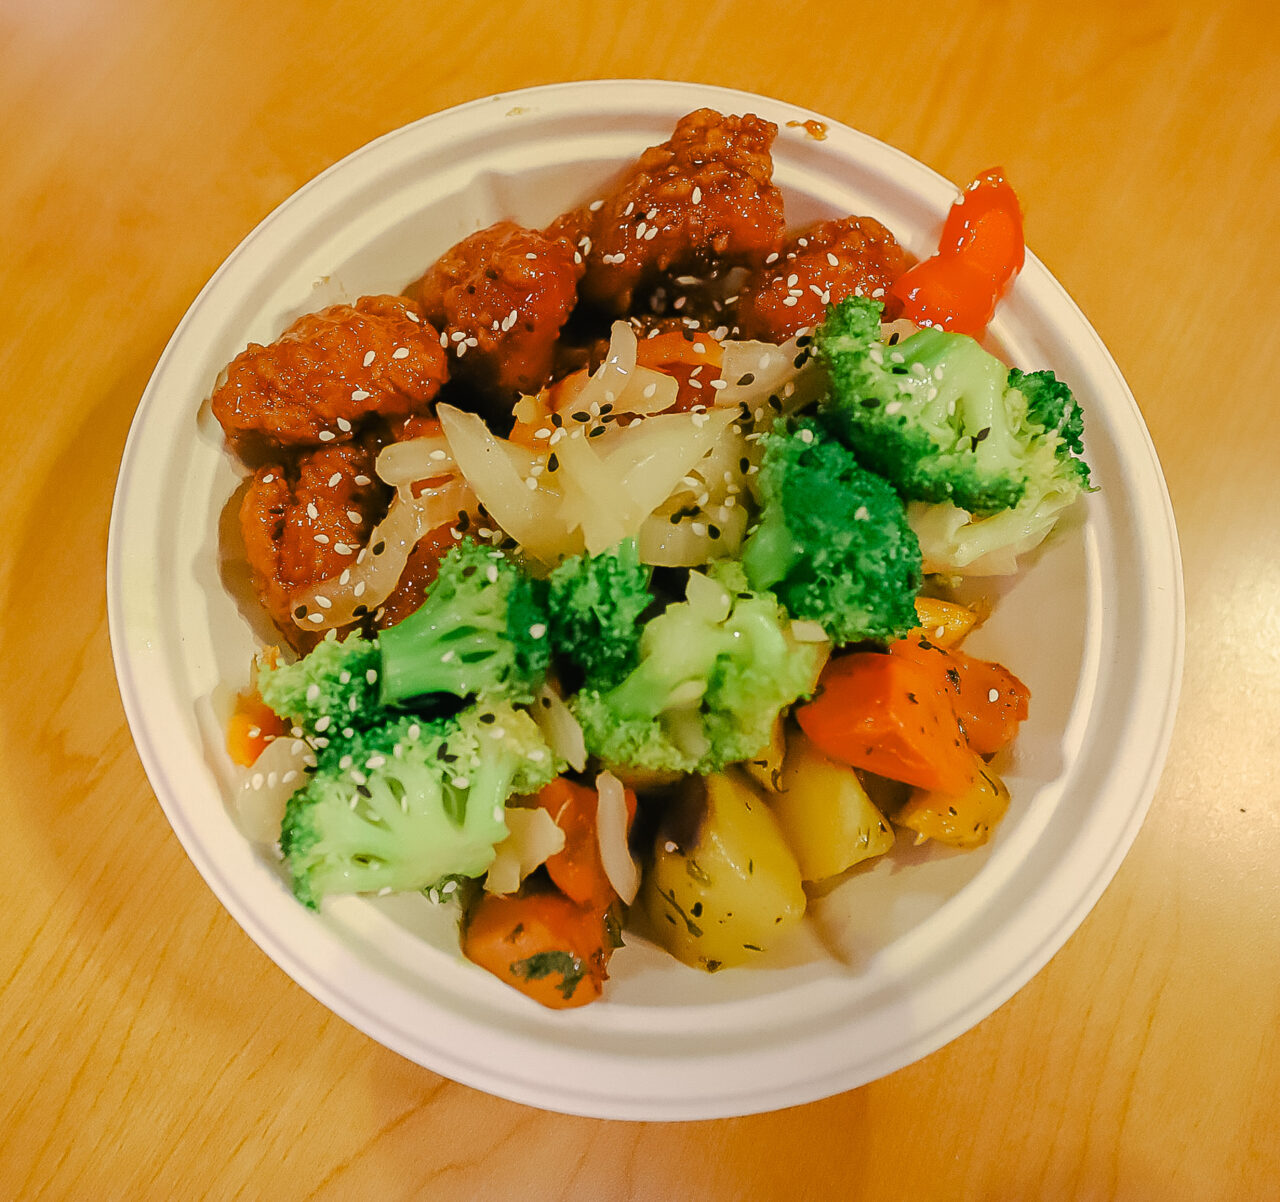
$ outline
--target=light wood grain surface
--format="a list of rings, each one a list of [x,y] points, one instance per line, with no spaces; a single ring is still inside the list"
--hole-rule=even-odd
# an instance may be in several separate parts
[[[1269,1199],[1280,1195],[1280,536],[1277,256],[1280,251],[1280,9],[1251,0],[1188,4],[962,0],[943,5],[709,3],[453,3],[196,0],[4,0],[0,5],[0,397],[11,467],[0,497],[0,846],[0,1033],[0,1198],[647,1199]],[[172,836],[135,755],[114,683],[102,580],[113,481],[132,413],[165,341],[206,278],[260,218],[312,175],[376,135],[459,101],[524,85],[605,76],[684,78],[773,94],[865,129],[958,180],[999,161],[1024,197],[1029,242],[1089,314],[1133,386],[1160,453],[1178,517],[1188,586],[1184,697],[1165,777],[1138,842],[1097,908],[1051,964],[990,1019],[926,1060],[852,1093],[775,1115],[685,1125],[613,1123],[548,1115],[453,1084],[384,1050],[324,1010],[263,956],[219,906]]]

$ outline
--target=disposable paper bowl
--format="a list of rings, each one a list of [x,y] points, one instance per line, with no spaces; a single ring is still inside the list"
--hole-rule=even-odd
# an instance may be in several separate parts
[[[638,1119],[690,1119],[751,1113],[814,1100],[860,1085],[927,1055],[989,1014],[1049,960],[1099,897],[1136,833],[1156,783],[1170,733],[1182,658],[1182,594],[1174,525],[1158,462],[1134,400],[1096,333],[1047,270],[1031,255],[991,332],[1016,365],[1053,368],[1074,387],[1087,415],[1087,453],[1100,487],[1019,578],[1004,585],[995,616],[972,646],[1011,665],[1033,690],[1032,710],[1007,773],[1013,807],[988,848],[970,853],[901,848],[815,903],[810,933],[763,967],[703,975],[636,941],[615,954],[605,1002],[570,1012],[546,1012],[460,958],[453,914],[417,898],[340,899],[316,916],[291,899],[273,856],[240,837],[226,808],[234,776],[222,747],[229,695],[244,684],[258,636],[225,587],[218,528],[239,476],[204,405],[221,368],[251,340],[269,342],[298,314],[367,293],[399,290],[460,237],[504,216],[537,226],[598,190],[642,149],[665,139],[679,116],[700,106],[765,115],[781,126],[774,159],[792,225],[853,212],[878,216],[917,254],[929,253],[955,187],[904,154],[830,120],[820,141],[799,125],[815,114],[759,96],[688,84],[617,81],[554,86],[485,99],[420,121],[369,144],[312,181],[263,222],[226,261],[189,310],[160,361],[136,415],[122,464],[111,527],[108,580],[111,633],[122,697],[145,769],[178,837],[218,898],[263,950],[326,1006],[389,1048],[450,1078],[532,1105],[586,1115]]]

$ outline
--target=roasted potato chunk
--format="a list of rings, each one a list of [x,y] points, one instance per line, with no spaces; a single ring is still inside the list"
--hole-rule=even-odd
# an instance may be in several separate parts
[[[798,729],[788,732],[785,761],[775,788],[766,798],[798,863],[804,881],[820,881],[836,875],[861,862],[887,852],[895,842],[892,828],[875,806],[852,768],[826,758]]]
[[[742,775],[730,771],[701,779],[691,778],[673,803],[656,835],[652,867],[645,875],[640,898],[660,944],[686,964],[710,971],[755,960],[803,917],[806,903],[800,870],[768,806]]]

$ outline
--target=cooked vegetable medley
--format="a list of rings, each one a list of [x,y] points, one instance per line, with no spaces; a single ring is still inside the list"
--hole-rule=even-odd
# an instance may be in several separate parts
[[[601,997],[612,952],[627,937],[648,938],[705,971],[758,961],[805,916],[808,888],[891,851],[897,832],[962,848],[985,843],[1012,801],[992,761],[1014,741],[1030,693],[1007,668],[970,656],[959,646],[986,614],[951,597],[959,576],[1009,573],[1089,486],[1080,406],[1052,372],[1011,369],[976,342],[1023,261],[1021,210],[998,171],[979,176],[954,205],[935,256],[917,264],[873,216],[849,215],[790,232],[772,170],[773,123],[699,109],[605,190],[538,231],[507,219],[465,238],[424,270],[407,247],[404,295],[363,297],[299,319],[268,346],[251,345],[229,365],[211,399],[230,449],[250,469],[238,512],[252,583],[283,644],[262,650],[229,725],[228,749],[246,775],[234,807],[247,836],[278,847],[293,894],[314,909],[336,894],[416,891],[459,910],[463,954],[545,1006],[574,1007]]]

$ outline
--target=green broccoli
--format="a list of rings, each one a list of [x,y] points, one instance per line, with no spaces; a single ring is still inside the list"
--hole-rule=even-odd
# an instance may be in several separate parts
[[[464,698],[480,695],[503,696],[514,702],[529,701],[545,673],[549,657],[546,611],[539,586],[501,552],[467,540],[453,547],[441,561],[437,578],[429,588],[423,605],[401,623],[381,633],[381,701],[387,706],[426,694],[449,694]]]
[[[596,556],[581,555],[565,560],[549,576],[550,637],[553,651],[578,668],[588,688],[607,689],[616,685],[637,665],[642,615],[653,601],[649,589],[651,569],[639,562],[636,540],[630,538],[611,550]]]
[[[984,515],[1017,507],[1030,497],[1088,476],[1079,459],[1078,410],[1040,385],[1034,389],[1035,405],[1010,380],[1009,370],[968,336],[928,328],[891,347],[879,342],[879,302],[855,298],[832,308],[814,336],[815,352],[828,370],[830,391],[820,410],[822,420],[854,451],[862,465],[889,480],[907,500],[952,504],[973,514]]]
[[[793,617],[818,621],[837,644],[866,640],[886,642],[902,637],[917,623],[914,601],[922,583],[920,550],[901,499],[889,483],[862,468],[851,452],[804,420],[790,433],[780,428],[766,437],[757,487],[764,502],[758,527],[743,546],[742,561],[751,587],[772,590]]]
[[[381,660],[378,644],[354,633],[341,642],[333,635],[318,643],[308,654],[292,664],[274,664],[265,659],[259,659],[258,688],[265,703],[275,712],[296,724],[308,738],[328,741],[345,728],[361,729],[386,720],[379,701]]]
[[[1028,486],[1016,507],[992,514],[970,514],[951,505],[909,505],[908,516],[920,540],[928,571],[974,575],[1008,574],[1017,570],[1017,557],[1039,544],[1084,491],[1091,491],[1090,470],[1082,457],[1083,415],[1069,388],[1047,370],[1027,374],[1014,369],[1009,372],[1007,397],[1016,408],[1025,402],[1028,419],[1045,430],[1026,460]]]
[[[282,826],[281,843],[295,897],[315,909],[326,895],[337,893],[416,891],[440,885],[448,878],[481,876],[493,861],[495,845],[507,835],[504,804],[512,794],[536,791],[556,776],[560,767],[529,715],[504,703],[494,705],[480,702],[452,718],[422,724],[404,715],[323,750],[305,785],[288,799]]]
[[[710,575],[691,571],[686,601],[672,604],[642,627],[637,667],[611,690],[583,689],[570,703],[583,729],[587,750],[612,768],[650,773],[706,773],[752,757],[767,745],[782,709],[811,692],[830,646],[825,642],[800,642],[774,596],[749,592],[736,564]]]
[[[1083,458],[1083,414],[1068,385],[1061,381],[1049,369],[1025,374],[1016,368],[1009,371],[1007,382],[1008,387],[1019,392],[1026,401],[1028,419],[1059,439],[1058,453],[1060,458],[1069,457],[1065,467],[1077,474],[1082,487],[1089,487],[1089,469]]]

